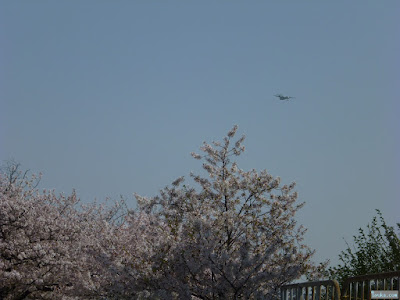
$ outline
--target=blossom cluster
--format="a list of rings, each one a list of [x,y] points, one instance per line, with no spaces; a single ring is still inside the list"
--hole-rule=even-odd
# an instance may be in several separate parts
[[[137,195],[138,209],[128,210],[121,199],[111,206],[93,204],[81,206],[75,192],[68,196],[58,195],[53,191],[39,192],[33,185],[34,179],[26,181],[11,180],[7,174],[0,174],[0,299],[234,299],[277,299],[280,286],[296,279],[305,274],[316,274],[317,269],[310,260],[314,252],[303,243],[304,227],[296,225],[295,214],[304,204],[298,202],[294,183],[285,185],[266,171],[242,171],[232,159],[244,152],[244,136],[232,143],[237,130],[236,125],[221,142],[205,143],[201,148],[203,155],[191,153],[195,159],[202,160],[206,176],[191,174],[195,187],[186,186],[184,177],[180,177],[154,197],[144,197]]]

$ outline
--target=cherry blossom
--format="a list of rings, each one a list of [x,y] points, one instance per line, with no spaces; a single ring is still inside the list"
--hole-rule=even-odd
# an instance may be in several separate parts
[[[191,174],[192,179],[198,184],[199,188],[187,188],[183,176],[174,181],[171,186],[163,189],[158,196],[150,198],[136,196],[141,210],[156,217],[161,227],[167,227],[161,232],[164,236],[153,257],[154,279],[153,288],[166,291],[169,296],[178,295],[180,299],[196,298],[203,299],[261,299],[276,298],[281,285],[292,281],[307,273],[315,273],[317,269],[310,260],[314,252],[303,243],[304,227],[296,225],[295,214],[305,203],[297,203],[298,196],[294,189],[296,184],[281,185],[280,178],[271,176],[267,171],[242,171],[231,158],[241,155],[244,150],[244,135],[232,144],[237,129],[235,125],[222,142],[204,143],[201,149],[205,155],[191,154],[196,159],[203,160],[203,169],[207,172],[207,177]]]
[[[280,286],[306,275],[317,277],[319,269],[310,261],[314,252],[305,245],[303,239],[306,230],[296,222],[295,215],[304,204],[299,202],[294,183],[282,184],[280,178],[272,176],[265,170],[241,170],[234,159],[245,151],[243,136],[234,141],[238,127],[234,126],[221,142],[203,143],[202,154],[191,153],[193,157],[201,162],[205,175],[190,174],[194,187],[187,185],[184,177],[179,177],[153,197],[136,196],[138,209],[129,211],[123,199],[116,201],[111,205],[93,203],[82,206],[74,190],[69,196],[58,195],[53,191],[38,191],[37,178],[27,179],[26,173],[18,173],[16,168],[10,173],[0,173],[0,298],[8,300],[21,299],[247,299],[277,299]]]

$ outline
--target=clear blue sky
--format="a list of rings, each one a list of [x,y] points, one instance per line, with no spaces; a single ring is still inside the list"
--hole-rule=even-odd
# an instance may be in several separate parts
[[[74,187],[84,202],[124,195],[134,208],[133,192],[151,197],[177,177],[201,170],[201,165],[190,157],[190,151],[197,151],[202,142],[221,139],[234,124],[239,124],[239,135],[246,134],[246,151],[238,165],[243,169],[266,169],[286,183],[296,180],[301,201],[307,202],[298,216],[299,222],[309,228],[306,241],[317,250],[316,260],[329,259],[336,263],[339,252],[345,248],[344,237],[348,240],[370,221],[376,208],[381,209],[388,223],[400,222],[400,146],[399,142],[400,82],[400,1],[305,1],[105,1],[0,1],[0,160],[16,159],[26,169],[43,173],[41,186],[69,194]],[[272,96],[278,92],[296,97],[292,102],[282,102]]]

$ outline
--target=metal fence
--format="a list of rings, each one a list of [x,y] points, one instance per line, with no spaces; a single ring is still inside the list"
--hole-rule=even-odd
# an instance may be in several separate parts
[[[285,285],[281,287],[281,300],[371,300],[371,292],[376,290],[395,291],[400,295],[400,271],[363,275],[349,278],[345,281],[341,291],[339,284],[336,280],[331,280],[307,282]]]
[[[335,280],[327,280],[323,281],[319,281],[299,283],[295,284],[287,285],[281,287],[281,300],[340,300],[340,294],[341,294],[338,282]]]
[[[399,283],[400,275],[400,271],[393,271],[395,272],[390,272],[374,274],[370,274],[348,278],[344,283],[342,289],[342,300],[371,300],[371,290],[390,290],[397,291],[400,295],[400,288]]]

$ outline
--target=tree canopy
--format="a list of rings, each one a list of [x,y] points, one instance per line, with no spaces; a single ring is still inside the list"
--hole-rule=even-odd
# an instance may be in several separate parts
[[[318,275],[319,269],[310,261],[314,252],[302,242],[306,229],[296,223],[295,214],[304,204],[297,202],[298,195],[295,191],[295,184],[281,184],[280,177],[274,177],[265,170],[259,172],[255,170],[247,171],[240,169],[234,159],[244,151],[244,135],[233,142],[237,129],[236,125],[221,142],[205,143],[201,148],[203,155],[192,153],[194,158],[202,161],[206,176],[190,174],[196,185],[192,187],[186,186],[183,177],[179,177],[156,196],[148,198],[137,195],[138,210],[127,210],[123,200],[116,201],[111,207],[97,204],[81,205],[75,192],[68,196],[58,195],[53,191],[38,191],[36,177],[28,178],[27,173],[19,171],[18,166],[0,174],[0,298],[8,300],[21,299],[260,299],[274,299],[278,297],[279,287],[296,279],[305,274]]]
[[[374,216],[371,223],[367,225],[367,230],[360,228],[358,235],[353,237],[355,242],[352,246],[347,243],[347,249],[341,252],[339,256],[340,264],[329,269],[329,276],[343,283],[346,278],[361,275],[385,272],[400,270],[400,240],[393,226],[387,225],[380,211],[376,210],[378,216]],[[399,230],[400,230],[400,223],[396,223]]]
[[[198,185],[198,189],[186,187],[183,176],[161,191],[159,196],[148,198],[137,196],[140,208],[147,213],[155,216],[164,236],[154,259],[155,263],[156,280],[154,285],[169,292],[178,291],[182,298],[193,296],[202,299],[257,299],[276,298],[279,287],[307,273],[316,271],[310,260],[313,253],[302,241],[305,230],[302,226],[297,226],[294,216],[304,203],[296,203],[298,195],[294,190],[296,184],[282,185],[279,177],[273,177],[265,170],[258,172],[256,170],[246,171],[241,170],[233,159],[244,151],[244,136],[233,142],[237,129],[236,125],[221,142],[205,143],[201,148],[203,155],[192,153],[193,158],[203,161],[203,168],[208,176],[204,177],[194,174],[190,175]]]

